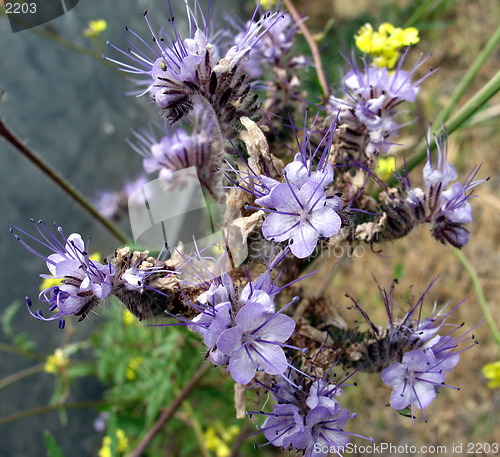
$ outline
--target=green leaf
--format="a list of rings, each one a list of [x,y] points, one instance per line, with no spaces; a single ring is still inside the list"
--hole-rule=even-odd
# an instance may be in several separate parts
[[[398,410],[397,410],[400,415],[407,417],[408,417],[412,418],[411,411],[410,407],[406,407],[406,408]]]
[[[45,447],[47,451],[47,457],[64,457],[64,456],[61,449],[56,440],[50,432],[46,431],[45,431],[44,435],[44,439]]]
[[[2,325],[2,331],[7,337],[12,338],[13,336],[12,326],[12,322],[21,305],[20,301],[16,300],[6,307],[4,312],[3,312],[0,320]]]
[[[398,280],[401,280],[405,272],[405,265],[403,262],[399,262],[394,266],[393,273],[393,277]]]

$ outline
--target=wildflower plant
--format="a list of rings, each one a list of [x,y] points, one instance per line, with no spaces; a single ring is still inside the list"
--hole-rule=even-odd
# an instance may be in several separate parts
[[[235,388],[237,413],[246,412],[255,428],[256,448],[269,445],[310,456],[340,454],[351,440],[373,440],[371,427],[351,410],[343,392],[355,389],[358,372],[373,373],[372,381],[395,411],[408,411],[412,422],[424,418],[442,388],[459,389],[444,380],[459,363],[462,353],[476,345],[472,329],[453,323],[453,315],[462,297],[452,297],[453,305],[429,301],[430,286],[415,300],[399,304],[394,283],[389,290],[377,285],[387,320],[379,326],[357,298],[346,295],[369,329],[333,319],[331,311],[340,305],[314,287],[317,259],[339,246],[383,249],[385,243],[403,238],[420,224],[430,224],[431,235],[442,244],[462,248],[469,242],[474,192],[483,181],[476,166],[464,180],[447,156],[447,129],[425,133],[427,155],[421,178],[413,178],[412,167],[405,166],[393,174],[396,164],[406,164],[406,155],[394,152],[409,113],[428,77],[437,72],[428,66],[432,59],[423,53],[410,64],[411,46],[419,42],[418,30],[385,23],[376,31],[369,23],[361,28],[354,41],[363,54],[347,52],[345,73],[339,87],[330,86],[320,101],[308,92],[301,79],[313,59],[294,52],[295,41],[306,18],[297,18],[294,10],[281,8],[280,2],[263,2],[246,21],[227,16],[223,27],[215,19],[211,1],[205,9],[197,0],[184,0],[187,29],[175,15],[169,0],[162,29],[145,13],[147,37],[126,28],[130,47],[124,50],[110,43],[105,58],[129,76],[132,94],[152,101],[151,121],[135,128],[127,142],[142,157],[144,172],[157,179],[167,195],[181,196],[185,186],[178,172],[193,170],[216,217],[211,213],[212,234],[220,228],[224,235],[223,244],[198,242],[193,222],[192,245],[168,243],[164,220],[158,220],[154,200],[148,195],[145,174],[118,193],[102,192],[96,204],[102,217],[116,220],[135,205],[145,208],[143,223],[163,229],[165,243],[144,251],[131,243],[117,245],[106,259],[89,256],[89,242],[76,232],[67,236],[60,226],[32,220],[31,231],[18,222],[9,229],[19,244],[44,261],[50,274],[41,274],[45,284],[37,299],[48,311],[39,310],[31,298],[25,297],[30,314],[41,321],[58,320],[61,330],[73,314],[80,321],[110,302],[122,304],[124,312],[104,334],[95,333],[90,343],[98,356],[97,377],[115,385],[108,395],[118,402],[127,402],[127,395],[155,397],[133,426],[150,427],[164,404],[190,380],[175,371],[176,365],[215,367],[209,376]],[[125,423],[109,430],[98,455],[122,454],[131,447]],[[207,449],[222,445],[219,455],[228,455],[227,443],[236,439],[213,426],[206,428]],[[64,374],[71,362],[62,351],[57,352],[46,361],[45,372]],[[496,388],[497,366],[490,365],[483,371]],[[246,257],[237,262],[235,246],[245,246]],[[107,26],[89,24],[93,35]],[[199,441],[205,435],[192,417]],[[187,213],[203,206],[197,202]],[[137,324],[132,316],[150,325]]]

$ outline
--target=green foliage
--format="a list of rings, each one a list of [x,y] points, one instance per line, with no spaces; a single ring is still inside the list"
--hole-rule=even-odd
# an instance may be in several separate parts
[[[107,314],[100,327],[92,336],[90,340],[96,358],[97,376],[101,382],[109,387],[106,391],[106,398],[114,403],[112,416],[116,422],[115,428],[124,429],[129,440],[133,443],[157,420],[163,409],[169,406],[203,361],[203,346],[198,336],[182,326],[152,327],[138,321],[121,307],[113,306]],[[203,429],[207,428],[212,421],[219,419],[229,426],[234,422],[234,406],[232,406],[232,389],[233,383],[216,369],[212,369],[204,378],[203,384],[190,395],[195,417],[174,418],[169,423],[165,434],[158,436],[153,442],[148,454],[152,456],[161,456],[165,445],[183,455],[199,455],[199,445],[193,437],[192,429],[186,426],[186,421],[198,421]],[[112,437],[116,435],[108,425],[107,435]]]
[[[34,341],[30,339],[27,332],[16,332],[13,330],[12,323],[21,306],[21,301],[15,301],[6,307],[0,319],[2,331],[7,338],[11,341],[14,346],[18,347],[25,352],[31,352],[35,347]]]
[[[46,431],[45,431],[44,435],[44,439],[45,447],[47,451],[47,457],[64,457],[64,456],[61,449],[56,440],[50,432]]]

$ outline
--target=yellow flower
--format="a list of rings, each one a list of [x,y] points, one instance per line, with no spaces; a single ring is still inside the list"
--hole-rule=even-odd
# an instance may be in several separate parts
[[[378,175],[384,180],[388,179],[393,173],[396,169],[396,160],[394,156],[389,156],[385,157],[379,157],[377,163],[376,169],[375,170]]]
[[[123,318],[123,323],[126,325],[130,325],[136,323],[137,321],[136,317],[129,311],[125,309],[123,312],[122,316]]]
[[[88,22],[88,26],[87,28],[83,30],[83,35],[89,37],[96,37],[100,35],[103,31],[107,29],[107,23],[104,19],[101,19],[97,20],[92,20]]]
[[[128,439],[125,434],[125,432],[121,429],[116,429],[117,447],[117,451],[120,453],[124,453],[128,450],[129,444]],[[99,450],[98,457],[112,457],[111,448],[111,443],[112,441],[110,436],[104,436],[103,441],[101,449]]]
[[[221,422],[218,421],[214,423],[214,427],[210,427],[205,431],[204,436],[206,447],[209,451],[214,451],[217,457],[228,457],[231,453],[229,445],[239,433],[239,427],[235,425],[226,430]]]
[[[368,23],[361,27],[355,37],[356,46],[364,53],[369,54],[373,57],[373,63],[381,67],[393,68],[396,64],[399,54],[399,50],[403,47],[415,44],[419,41],[418,30],[412,26],[404,29],[398,28],[389,23],[384,23],[380,25],[378,31],[374,31],[372,25]]]
[[[59,348],[55,350],[54,354],[47,357],[46,362],[44,367],[44,371],[48,373],[56,373],[59,371],[61,371],[67,367],[69,363],[69,359],[64,353],[62,349]]]
[[[276,6],[277,0],[261,0],[260,4],[264,9],[268,10],[275,6]]]
[[[144,362],[144,358],[142,357],[135,357],[133,358],[132,358],[128,361],[126,369],[125,376],[128,381],[132,381],[136,379],[137,377],[137,368]]]
[[[490,363],[483,366],[482,371],[483,375],[489,380],[487,386],[488,388],[492,389],[496,388],[500,388],[500,361]]]
[[[61,278],[58,278],[51,277],[47,278],[44,278],[40,285],[40,291],[42,291],[52,287],[57,286],[61,284]]]

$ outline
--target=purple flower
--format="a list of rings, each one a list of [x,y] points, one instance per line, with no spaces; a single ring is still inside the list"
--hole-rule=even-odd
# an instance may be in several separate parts
[[[327,456],[330,448],[338,449],[337,454],[341,455],[340,452],[350,441],[349,434],[343,431],[343,428],[347,423],[351,416],[349,411],[341,408],[337,403],[333,408],[322,406],[318,406],[310,410],[305,419],[306,426],[302,432],[297,433],[291,442],[292,446],[297,449],[302,449],[305,451],[304,456],[310,457],[317,456]],[[325,448],[328,451],[324,452]]]
[[[337,400],[334,397],[340,396],[344,391],[336,385],[329,384],[327,380],[323,378],[319,378],[312,383],[310,387],[309,394],[306,401],[307,406],[312,409],[318,406],[323,406],[331,408],[334,408],[336,404],[338,404]]]
[[[401,363],[396,363],[384,369],[381,376],[384,383],[393,388],[390,401],[391,407],[398,410],[411,406],[413,417],[413,408],[424,409],[433,401],[436,395],[436,388],[442,385],[445,378],[445,370],[441,367],[431,349],[425,350],[417,350],[411,351],[405,354]]]
[[[118,191],[103,190],[98,193],[94,201],[94,204],[100,213],[105,217],[115,220],[119,220],[123,214],[127,212],[129,205],[132,204],[138,207],[142,206],[144,200],[138,202],[130,199],[130,197],[136,189],[146,184],[146,179],[143,175],[139,175],[134,181],[126,181],[123,186],[122,190]]]
[[[232,326],[232,318],[231,314],[232,304],[230,300],[230,294],[226,288],[230,278],[226,277],[226,286],[211,284],[209,290],[201,294],[197,300],[199,304],[197,308],[201,311],[199,315],[192,319],[191,330],[199,332],[203,336],[204,344],[209,350],[210,357],[213,363],[217,365],[226,365],[229,361],[228,357],[221,353],[216,346],[221,333]]]
[[[112,264],[105,265],[89,259],[88,250],[79,234],[73,233],[66,238],[63,233],[62,228],[56,225],[57,235],[52,234],[43,221],[36,222],[32,221],[41,238],[39,239],[16,227],[11,228],[11,232],[22,245],[29,251],[44,260],[51,275],[39,275],[44,278],[56,278],[61,279],[61,284],[44,290],[39,295],[40,300],[47,303],[49,311],[56,311],[52,316],[45,318],[40,310],[30,313],[38,319],[46,321],[58,319],[60,328],[64,327],[64,318],[69,315],[81,316],[81,321],[98,302],[105,299],[112,291],[115,269]],[[27,244],[15,233],[14,229],[54,253],[46,257]],[[31,306],[31,300],[27,299],[27,304]]]
[[[258,412],[250,413],[267,416],[261,428],[269,442],[276,446],[280,446],[289,450],[302,451],[302,453],[311,457],[317,455],[325,456],[329,453],[323,450],[335,448],[338,455],[347,444],[352,433],[345,432],[343,428],[352,416],[348,410],[341,408],[336,398],[343,393],[342,387],[348,378],[337,384],[331,384],[327,378],[312,378],[301,373],[295,374],[291,371],[289,378],[282,377],[277,379],[275,384],[269,388],[274,398],[278,403],[271,413]],[[368,439],[359,435],[354,435],[363,438]]]
[[[235,326],[224,331],[220,336],[217,342],[218,349],[230,358],[228,368],[234,380],[243,385],[249,383],[258,371],[263,371],[269,374],[276,375],[284,373],[289,366],[284,352],[280,345],[286,341],[292,334],[295,328],[295,321],[287,315],[270,312],[266,306],[255,302],[246,305],[241,308],[235,318]]]
[[[274,446],[286,448],[289,446],[296,435],[304,430],[304,419],[301,415],[298,407],[292,404],[275,404],[272,411],[260,427],[264,433],[269,442],[273,444]]]
[[[323,186],[314,179],[310,179],[299,188],[293,182],[281,183],[275,186],[270,193],[266,203],[273,211],[265,219],[262,229],[262,233],[266,239],[274,241],[290,241],[290,249],[297,258],[304,258],[312,254],[320,237],[330,237],[336,234],[341,226],[341,219],[334,209],[327,205],[327,196]],[[257,199],[257,204],[263,201]]]

